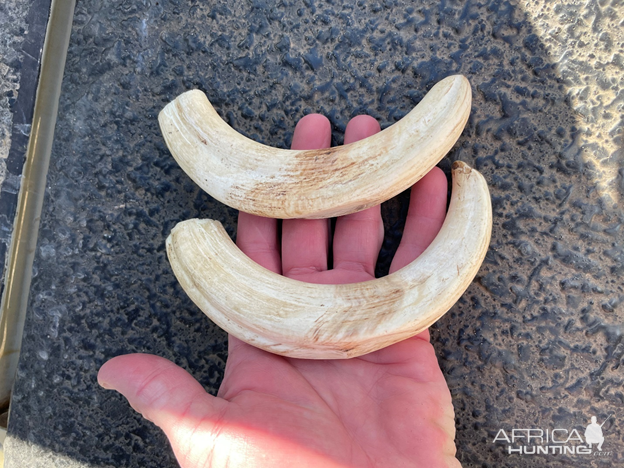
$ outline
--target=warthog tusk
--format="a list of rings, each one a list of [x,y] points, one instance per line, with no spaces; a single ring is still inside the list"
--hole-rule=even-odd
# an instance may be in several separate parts
[[[167,105],[159,115],[159,123],[169,149],[183,170],[205,191],[224,204],[245,212],[272,218],[328,218],[352,213],[381,203],[409,188],[437,164],[455,144],[467,122],[471,106],[471,88],[466,78],[460,75],[448,77],[436,84],[415,108],[401,120],[377,134],[351,144],[318,150],[289,150],[270,147],[256,142],[238,133],[222,120],[203,93],[198,90],[188,91]]]
[[[426,251],[412,263],[385,277],[361,283],[334,285],[305,283],[275,274],[252,261],[233,243],[220,223],[212,220],[190,220],[179,223],[167,238],[167,252],[174,272],[183,288],[199,308],[219,326],[245,342],[273,353],[299,358],[322,359],[355,357],[384,347],[417,334],[432,324],[451,308],[467,288],[477,273],[488,249],[492,224],[491,200],[486,182],[480,173],[460,161],[453,164],[453,185],[450,206],[441,230]]]

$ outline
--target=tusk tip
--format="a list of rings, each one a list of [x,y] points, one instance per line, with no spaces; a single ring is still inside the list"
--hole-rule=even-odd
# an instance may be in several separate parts
[[[473,169],[468,165],[462,161],[454,161],[452,165],[452,171],[463,172],[461,173],[469,174]]]

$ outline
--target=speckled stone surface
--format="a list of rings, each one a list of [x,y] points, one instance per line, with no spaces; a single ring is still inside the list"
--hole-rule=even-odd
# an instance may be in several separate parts
[[[6,263],[6,255],[10,245],[22,174],[31,128],[41,55],[49,12],[50,0],[3,0],[0,4],[0,291],[3,291]]]
[[[11,112],[11,104],[19,92],[19,81],[21,74],[21,67],[17,64],[21,61],[20,52],[26,30],[26,14],[29,3],[16,0],[8,0],[0,5],[0,29],[2,33],[0,37],[0,165],[0,180],[4,178],[4,161],[8,156],[8,152],[10,147],[13,116]]]
[[[138,351],[156,353],[183,365],[213,394],[218,388],[226,358],[226,337],[186,298],[168,266],[163,242],[175,222],[194,217],[217,217],[234,237],[237,214],[200,191],[172,160],[159,133],[156,115],[165,104],[186,89],[201,88],[227,122],[242,133],[270,145],[288,147],[295,122],[306,113],[321,112],[331,118],[337,145],[350,116],[368,112],[387,127],[405,115],[439,79],[459,72],[469,77],[474,93],[473,113],[458,144],[441,165],[447,172],[453,160],[462,160],[478,168],[490,183],[494,213],[493,243],[478,276],[461,300],[432,329],[433,340],[455,401],[459,460],[469,467],[620,466],[624,463],[622,340],[624,252],[623,222],[624,166],[622,123],[624,93],[623,6],[621,1],[549,2],[472,1],[372,2],[331,1],[233,2],[164,1],[150,2],[83,0],[77,5],[38,247],[28,320],[9,430],[8,468],[41,466],[150,467],[176,466],[161,432],[133,412],[121,397],[96,386],[96,369],[113,355]],[[524,428],[577,430],[581,435],[593,414],[601,422],[612,415],[603,427],[606,454],[510,455],[498,431]],[[385,205],[387,235],[379,270],[381,274],[400,235],[405,195]]]

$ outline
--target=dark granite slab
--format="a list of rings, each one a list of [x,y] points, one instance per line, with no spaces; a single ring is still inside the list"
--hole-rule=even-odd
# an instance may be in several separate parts
[[[7,2],[0,5],[0,11],[3,21],[3,29],[0,33],[2,42],[8,41],[2,48],[3,55],[0,59],[0,65],[7,67],[7,73],[0,77],[6,81],[0,88],[3,92],[0,98],[8,104],[10,119],[2,120],[2,133],[6,132],[8,138],[1,143],[8,143],[8,147],[1,151],[7,155],[0,162],[0,268],[0,292],[3,290],[6,264],[6,257],[10,244],[17,204],[18,192],[30,134],[41,59],[41,55],[49,13],[50,0],[21,0]],[[15,85],[7,86],[11,81]]]
[[[321,112],[331,118],[337,145],[349,118],[362,112],[375,116],[385,128],[404,116],[437,81],[450,74],[464,73],[473,85],[473,112],[461,139],[441,166],[446,170],[458,158],[478,168],[490,183],[495,218],[491,248],[477,279],[456,306],[433,327],[433,340],[455,401],[458,455],[464,466],[615,466],[623,464],[622,317],[624,258],[623,213],[618,204],[624,196],[621,105],[622,96],[621,4],[617,1],[577,3],[486,1],[279,2],[208,2],[169,0],[150,2],[84,0],[77,4],[42,221],[24,343],[9,430],[8,467],[36,466],[159,467],[176,465],[160,430],[136,415],[121,397],[96,386],[96,371],[110,357],[127,352],[150,352],[172,359],[190,371],[211,393],[217,391],[226,358],[226,337],[186,298],[167,264],[163,241],[176,222],[193,217],[217,217],[234,237],[236,214],[200,191],[172,160],[159,133],[156,116],[164,104],[191,87],[204,90],[222,117],[237,130],[268,145],[288,147],[295,122],[306,113]],[[604,457],[563,454],[508,455],[506,444],[494,441],[500,429],[527,428],[583,430],[592,414],[601,421],[614,413],[603,429],[610,454]],[[400,235],[405,196],[385,205],[388,235],[380,270]]]
[[[32,122],[35,98],[39,74],[41,55],[48,20],[50,0],[5,0],[0,5],[0,296],[4,292],[7,275],[8,256],[13,234],[20,187],[22,183],[22,171],[24,166]],[[15,320],[6,320],[5,311],[0,311],[2,322],[0,333],[0,352],[3,356],[0,374],[0,432],[4,433],[7,423],[8,411],[17,355],[11,354],[21,334],[14,329]],[[0,439],[0,458],[3,450]]]

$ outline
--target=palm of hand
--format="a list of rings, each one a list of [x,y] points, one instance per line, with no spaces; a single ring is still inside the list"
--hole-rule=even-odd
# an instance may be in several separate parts
[[[361,467],[460,466],[455,458],[453,409],[449,391],[428,338],[428,331],[417,336],[376,352],[350,360],[318,361],[287,358],[263,352],[230,336],[226,373],[217,398],[211,396],[186,372],[164,359],[146,355],[120,356],[104,364],[98,378],[105,388],[114,388],[126,396],[133,407],[165,431],[182,467],[279,467],[283,466],[314,467],[348,466]],[[384,235],[377,207],[338,219],[334,241],[334,269],[327,271],[328,226],[324,220],[284,221],[280,251],[275,221],[243,214],[239,218],[239,246],[254,260],[269,269],[303,281],[322,283],[349,283],[373,279],[374,262]],[[404,238],[391,267],[393,271],[407,264],[422,252],[438,231],[444,216],[446,188],[443,174],[432,172],[414,188]],[[329,146],[329,127],[315,115],[299,123],[292,145],[299,148]],[[345,142],[354,141],[375,132],[376,121],[363,119],[353,119],[346,131]]]
[[[449,392],[439,368],[432,347],[424,337],[414,338],[363,357],[341,361],[318,361],[290,359],[268,354],[240,342],[234,344],[234,356],[218,395],[229,402],[224,412],[223,427],[236,433],[228,436],[234,438],[245,432],[243,444],[250,444],[271,458],[256,466],[352,466],[356,467],[445,466],[454,464],[454,416]]]

